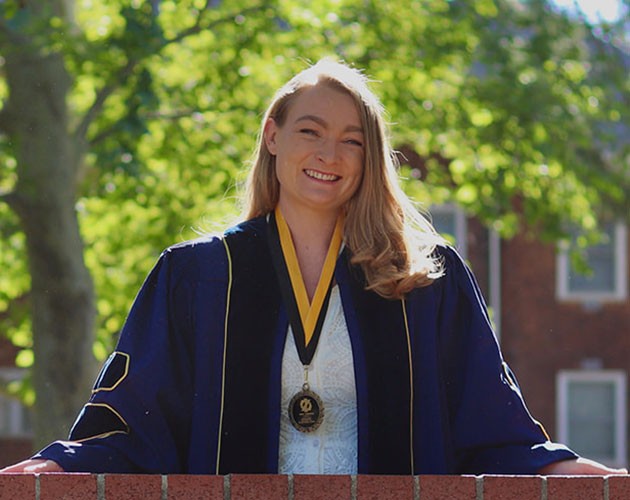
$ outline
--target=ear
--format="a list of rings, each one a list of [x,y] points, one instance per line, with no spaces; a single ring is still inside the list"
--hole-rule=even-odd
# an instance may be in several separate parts
[[[275,155],[277,150],[276,139],[277,134],[278,130],[278,126],[273,118],[268,118],[265,124],[263,132],[263,136],[265,144],[270,154]]]

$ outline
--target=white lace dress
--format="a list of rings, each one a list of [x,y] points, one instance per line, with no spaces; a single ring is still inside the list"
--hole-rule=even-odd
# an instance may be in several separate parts
[[[282,363],[281,415],[279,445],[279,474],[357,474],[357,429],[356,396],[352,351],[338,288],[336,285],[331,291],[329,305],[316,351],[309,368],[308,379],[310,387],[322,399],[325,410],[323,422],[315,432],[303,433],[295,429],[290,422],[287,409],[292,396],[301,389],[304,381],[304,371],[297,352],[292,332],[289,326]]]

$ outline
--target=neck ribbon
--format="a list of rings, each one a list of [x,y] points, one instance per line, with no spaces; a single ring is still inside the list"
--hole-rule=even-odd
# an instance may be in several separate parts
[[[339,217],[336,224],[313,299],[310,304],[299,265],[289,228],[279,208],[271,214],[268,226],[271,255],[283,298],[286,306],[295,341],[300,359],[304,366],[308,366],[314,356],[326,313],[332,287],[333,275],[337,257],[342,244],[343,222],[343,217]]]

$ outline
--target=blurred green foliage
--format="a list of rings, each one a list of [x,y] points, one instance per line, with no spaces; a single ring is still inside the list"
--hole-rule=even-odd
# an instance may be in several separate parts
[[[366,70],[389,112],[395,145],[411,147],[423,160],[424,170],[403,168],[404,185],[422,203],[455,201],[507,237],[525,229],[549,241],[564,237],[572,223],[594,231],[599,215],[629,215],[628,121],[628,70],[627,36],[616,25],[593,27],[555,12],[542,0],[515,2],[508,0],[331,0],[223,1],[65,0],[74,12],[34,7],[35,2],[0,2],[0,55],[16,48],[12,34],[29,37],[42,53],[59,53],[74,81],[66,105],[72,118],[72,131],[85,150],[76,206],[86,247],[85,256],[97,290],[98,328],[95,353],[101,360],[113,346],[133,297],[162,249],[175,242],[226,226],[238,216],[238,189],[253,149],[261,116],[274,91],[295,72],[323,56],[336,56]],[[29,279],[24,240],[16,216],[0,202],[0,332],[24,350],[17,362],[25,367],[30,363]],[[0,192],[9,193],[17,180],[11,143],[0,136]],[[7,87],[0,77],[0,99],[7,96]],[[84,139],[80,133],[82,124],[88,125]]]

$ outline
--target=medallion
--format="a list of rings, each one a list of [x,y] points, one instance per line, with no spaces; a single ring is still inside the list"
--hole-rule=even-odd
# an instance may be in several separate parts
[[[321,398],[310,389],[308,382],[308,367],[314,357],[328,307],[336,262],[342,246],[344,219],[342,215],[337,220],[314,296],[311,303],[308,297],[291,237],[290,229],[277,206],[270,216],[268,228],[271,254],[283,299],[285,303],[299,358],[304,368],[304,383],[301,391],[294,395],[289,404],[288,411],[291,423],[298,431],[306,433],[312,432],[319,428],[324,417],[324,407]]]
[[[319,428],[323,420],[324,414],[324,408],[321,398],[315,392],[311,391],[307,383],[305,383],[301,391],[294,395],[289,404],[288,411],[289,417],[292,424],[298,431],[306,433],[312,432]]]

